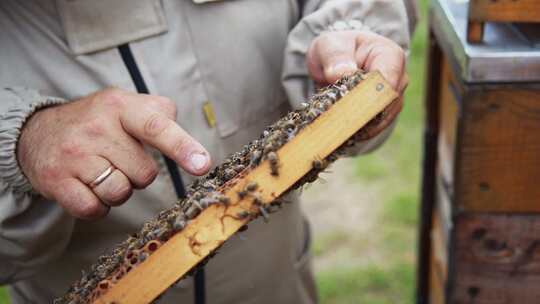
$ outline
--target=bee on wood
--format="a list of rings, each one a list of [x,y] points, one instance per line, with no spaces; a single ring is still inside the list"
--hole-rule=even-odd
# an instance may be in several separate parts
[[[252,181],[250,182],[246,185],[245,190],[248,192],[253,192],[258,189],[258,184],[255,182]]]
[[[149,255],[148,253],[144,252],[142,252],[138,257],[138,263],[141,263],[145,261]]]
[[[285,129],[290,129],[295,128],[296,125],[293,119],[289,119],[285,121],[284,121],[283,125]]]
[[[321,113],[321,111],[315,108],[311,108],[306,114],[306,119],[311,122],[312,121],[318,117]]]
[[[192,202],[192,206],[195,206],[196,207],[201,211],[205,209],[200,201],[194,200]]]
[[[237,172],[242,172],[245,168],[246,167],[242,164],[237,164],[236,166],[235,164],[234,170]]]
[[[333,90],[331,89],[327,91],[325,95],[328,99],[330,99],[331,102],[334,103],[337,101],[337,96],[338,94]]]
[[[345,96],[348,92],[349,91],[346,85],[341,85],[337,87],[338,90],[341,97]]]
[[[325,160],[321,159],[314,159],[312,163],[312,168],[316,170],[322,170],[326,168],[327,164]]]
[[[215,190],[217,187],[217,185],[213,182],[214,181],[208,180],[207,181],[203,183],[202,187],[206,190],[211,191]]]
[[[200,209],[198,207],[194,206],[190,206],[186,211],[185,214],[188,219],[192,219],[196,217],[200,212]]]
[[[241,226],[238,230],[239,232],[243,232],[247,230],[248,230],[248,225],[245,225]]]
[[[185,228],[186,224],[187,226],[186,220],[184,216],[178,216],[174,221],[171,226],[174,231],[179,231]]]
[[[263,154],[267,154],[275,150],[275,148],[273,144],[273,142],[269,142],[271,143],[266,144],[263,150]]]
[[[220,202],[215,198],[213,197],[206,197],[200,200],[200,202],[201,206],[205,209],[209,207],[210,205],[215,204]]]
[[[258,206],[264,205],[263,204],[263,202],[261,198],[258,194],[252,194],[253,198],[253,204],[257,205]]]
[[[237,173],[237,171],[231,168],[228,168],[224,170],[223,178],[227,180],[231,179],[235,177]]]
[[[279,174],[279,159],[277,153],[273,152],[271,152],[267,154],[266,158],[268,159],[270,166],[271,171],[271,175],[276,176],[280,175]]]
[[[249,193],[244,189],[237,191],[237,194],[240,200],[244,199],[247,195]]]
[[[260,213],[263,218],[263,221],[264,219],[265,223],[268,223],[269,221],[269,216],[267,211],[264,206],[260,206],[260,204],[258,208]]]
[[[226,196],[222,194],[217,194],[216,197],[217,200],[221,203],[225,205],[226,205],[230,204],[230,200],[229,197]]]
[[[237,216],[237,219],[246,219],[250,217],[251,215],[252,214],[248,211],[244,211],[246,210],[239,212],[238,212],[236,216]]]
[[[262,152],[258,150],[256,150],[252,152],[250,159],[250,166],[253,167],[257,166],[259,163],[262,156]]]

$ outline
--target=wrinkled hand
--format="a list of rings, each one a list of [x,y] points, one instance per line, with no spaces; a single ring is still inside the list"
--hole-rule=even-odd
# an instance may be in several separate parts
[[[377,121],[376,125],[370,124],[367,133],[367,138],[374,137],[392,123],[402,109],[403,103],[403,93],[408,84],[408,76],[405,70],[405,52],[398,44],[387,38],[369,31],[350,30],[352,31],[337,31],[323,33],[312,42],[307,54],[307,65],[311,76],[318,85],[323,86],[333,83],[343,76],[354,72],[359,69],[370,71],[380,71],[392,87],[399,93],[400,97],[387,107],[382,120]]]
[[[106,215],[110,207],[120,205],[130,197],[134,188],[144,188],[154,180],[158,173],[158,167],[153,158],[144,151],[142,143],[147,144],[159,150],[177,163],[191,174],[200,175],[208,171],[210,164],[209,154],[201,145],[176,124],[176,105],[165,97],[131,93],[118,89],[107,89],[70,103],[41,110],[35,113],[25,125],[18,143],[17,155],[20,166],[35,190],[45,197],[56,201],[74,216],[85,219],[95,219]],[[92,182],[112,165],[116,168],[102,183],[93,186]]]

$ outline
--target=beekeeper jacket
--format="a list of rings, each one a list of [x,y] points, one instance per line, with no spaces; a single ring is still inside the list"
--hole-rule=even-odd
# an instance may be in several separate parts
[[[136,191],[125,205],[112,209],[106,218],[92,222],[75,219],[54,202],[32,193],[31,187],[18,166],[15,153],[17,140],[26,119],[37,109],[75,100],[90,93],[113,86],[136,92],[134,82],[118,49],[119,45],[128,45],[132,52],[136,66],[151,94],[167,96],[177,103],[177,122],[207,148],[216,164],[261,133],[264,127],[304,100],[312,87],[304,61],[306,52],[312,40],[324,31],[364,28],[389,37],[407,50],[414,11],[402,1],[390,0],[213,0],[1,0],[0,6],[0,284],[8,285],[12,303],[47,303],[64,292],[98,256],[140,228],[142,223],[177,201],[171,179],[159,153],[153,152],[162,169],[154,183],[144,190]],[[309,268],[309,235],[298,204],[290,204],[282,211],[272,216],[268,225],[257,221],[240,237],[234,236],[206,266],[206,303],[314,303],[316,298],[312,277]],[[193,303],[193,280],[186,279],[166,293],[160,303]],[[383,135],[359,145],[359,152],[369,151],[387,136]],[[215,114],[215,123],[205,113],[204,106]],[[193,178],[183,173],[184,182],[189,183]]]

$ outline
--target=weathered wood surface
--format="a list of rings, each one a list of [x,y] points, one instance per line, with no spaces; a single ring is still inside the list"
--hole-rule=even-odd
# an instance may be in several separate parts
[[[447,193],[442,184],[442,176],[437,176],[437,191],[436,202],[432,217],[432,229],[430,234],[431,240],[431,254],[429,258],[430,267],[429,280],[430,278],[429,294],[430,304],[441,304],[445,303],[445,299],[446,293],[445,288],[448,281],[449,259],[448,260],[451,229],[450,200]]]
[[[483,41],[485,23],[484,22],[476,21],[468,21],[467,26],[467,41],[470,43],[479,43]]]
[[[536,0],[470,0],[468,17],[469,21],[467,27],[467,40],[471,43],[479,43],[483,40],[484,32],[485,22],[540,22],[540,1]]]
[[[454,170],[456,146],[459,114],[459,102],[457,98],[457,89],[453,78],[453,74],[449,65],[447,62],[443,62],[442,67],[442,77],[440,85],[440,110],[438,114],[440,123],[438,150],[439,159],[438,164],[440,171],[445,182],[452,186],[454,181]]]
[[[540,22],[540,1],[536,0],[470,0],[469,5],[469,20],[478,21],[516,22]]]
[[[236,193],[250,182],[256,182],[259,186],[257,192],[263,203],[269,203],[288,189],[305,174],[311,170],[313,161],[324,158],[336,149],[380,112],[397,97],[396,93],[392,90],[379,73],[370,73],[366,79],[307,127],[277,152],[280,160],[279,177],[271,175],[268,160],[237,180],[235,184],[225,190],[225,194],[231,201],[228,206],[213,205],[206,209],[183,230],[175,235],[145,260],[122,278],[94,303],[118,304],[125,303],[133,304],[142,303],[149,303],[217,248],[250,220],[237,216],[243,211],[253,210],[254,204],[252,199],[240,199]]]
[[[460,209],[471,211],[494,212],[540,212],[540,188],[538,184],[540,176],[540,91],[517,89],[496,89],[487,91],[481,90],[472,92],[463,103],[462,126],[460,133],[456,182],[456,201]]]
[[[455,224],[455,238],[453,260],[450,265],[454,265],[450,301],[452,303],[498,304],[519,303],[540,303],[540,248],[540,217],[536,215],[516,215],[470,214],[457,217]]]
[[[438,270],[438,265],[436,260],[433,254],[430,258],[430,266],[429,281],[429,298],[430,304],[445,304],[445,292],[444,290],[445,286],[445,282],[443,278]]]

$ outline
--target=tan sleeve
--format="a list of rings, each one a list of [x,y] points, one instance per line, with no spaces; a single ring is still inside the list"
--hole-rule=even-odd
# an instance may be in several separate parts
[[[39,109],[65,103],[65,99],[41,95],[38,91],[22,87],[8,87],[0,89],[0,181],[6,185],[13,191],[17,193],[22,193],[31,191],[31,186],[19,166],[17,161],[16,152],[17,142],[25,122],[33,113]]]
[[[305,60],[307,51],[311,43],[320,33],[330,30],[345,30],[356,29],[369,30],[393,40],[408,52],[410,44],[410,38],[416,22],[415,0],[306,0],[303,5],[302,14],[297,24],[290,32],[286,46],[282,76],[283,85],[293,108],[299,108],[301,103],[314,93],[314,84],[309,75]],[[365,153],[374,149],[382,143],[389,135],[391,131],[385,131],[376,137],[358,145],[356,152]]]
[[[28,117],[38,109],[66,102],[62,99],[44,96],[33,90],[22,88],[5,88],[0,90],[0,238],[0,285],[7,284],[32,275],[40,266],[57,257],[63,252],[70,238],[74,223],[74,219],[63,211],[57,204],[32,193],[30,185],[18,165],[16,157],[16,147],[21,128]]]
[[[5,184],[0,183],[1,190],[0,195],[0,285],[11,283],[30,276],[41,266],[58,257],[64,252],[70,240],[74,225],[75,219],[69,215],[56,203],[45,199],[40,196],[27,194],[17,194],[5,188]]]

